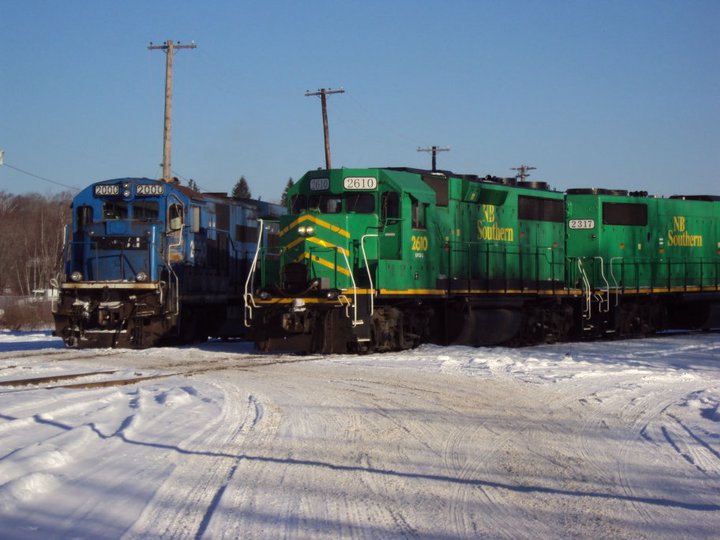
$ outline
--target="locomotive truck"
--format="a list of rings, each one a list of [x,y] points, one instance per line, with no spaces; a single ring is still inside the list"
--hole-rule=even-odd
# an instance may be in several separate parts
[[[475,345],[520,344],[591,337],[644,335],[667,328],[703,328],[716,323],[720,294],[720,196],[651,197],[647,193],[600,189],[549,190],[547,183],[405,168],[342,169],[308,171],[290,190],[288,213],[279,219],[278,244],[269,247],[261,230],[245,292],[245,321],[259,349],[325,353],[401,350],[426,342]]]
[[[123,178],[94,183],[79,193],[72,202],[72,226],[66,230],[64,248],[64,271],[56,285],[61,293],[53,308],[57,336],[61,336],[68,347],[149,347],[162,342],[187,342],[203,340],[210,336],[242,335],[243,291],[258,236],[258,226],[262,217],[278,217],[283,210],[280,206],[256,200],[230,198],[223,194],[202,194],[177,183],[144,178]],[[273,242],[277,232],[269,221],[262,241],[266,247]]]

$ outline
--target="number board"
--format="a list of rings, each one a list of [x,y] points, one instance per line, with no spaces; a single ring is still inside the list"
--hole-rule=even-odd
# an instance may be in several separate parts
[[[105,196],[116,196],[120,194],[120,184],[103,184],[99,185],[94,185],[94,196],[98,197]]]
[[[311,191],[320,191],[329,189],[330,182],[329,178],[314,178],[310,180],[309,186]]]
[[[136,190],[136,194],[139,196],[154,196],[163,195],[165,186],[162,184],[138,184]]]
[[[346,177],[343,182],[344,190],[373,190],[377,188],[377,179],[373,177]]]
[[[595,223],[593,219],[574,219],[569,221],[569,228],[574,230],[581,229],[591,229],[595,228]]]

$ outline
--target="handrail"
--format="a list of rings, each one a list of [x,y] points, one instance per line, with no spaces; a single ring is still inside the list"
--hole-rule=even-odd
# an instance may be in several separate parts
[[[252,309],[256,306],[252,292],[248,292],[251,284],[253,282],[261,247],[264,228],[264,220],[258,217],[258,238],[256,248],[246,282],[245,282],[243,298],[244,310],[244,318],[243,322],[245,327],[249,328],[250,326],[249,320],[252,320]]]
[[[605,283],[606,303],[606,308],[604,312],[609,312],[610,308],[610,286],[608,281],[605,275],[604,268],[604,258],[601,256],[596,256],[592,259],[600,261],[600,276]],[[599,312],[603,312],[603,301],[602,296],[599,296]]]
[[[169,287],[169,296],[171,296],[170,301],[174,303],[174,314],[176,315],[180,313],[179,306],[179,278],[173,269],[171,265],[168,264],[167,266],[169,273],[170,280]],[[174,289],[173,286],[173,279],[174,281]]]
[[[610,271],[610,275],[612,279],[614,284],[615,296],[615,301],[614,305],[616,308],[619,304],[619,291],[620,287],[617,279],[615,275],[614,276],[613,265],[614,261],[619,260],[623,260],[625,257],[612,257],[609,262]]]
[[[588,319],[591,317],[591,293],[589,281],[586,273],[583,266],[582,260],[579,256],[577,259],[578,267],[582,280],[586,305],[583,316]]]
[[[374,286],[368,262],[364,244],[365,238],[370,237],[376,237],[380,236],[376,233],[369,233],[361,236],[361,250],[363,258],[367,272],[369,282],[369,286],[370,308],[370,316],[372,317],[374,310]]]
[[[353,290],[353,315],[352,326],[354,327],[364,323],[358,320],[357,313],[357,287],[354,276],[353,272],[346,254],[339,246],[335,246],[337,251],[339,251],[343,257],[345,261],[352,284]]]

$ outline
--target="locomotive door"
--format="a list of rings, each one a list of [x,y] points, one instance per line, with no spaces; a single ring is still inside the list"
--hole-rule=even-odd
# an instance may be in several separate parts
[[[401,249],[402,243],[400,207],[400,197],[398,192],[386,192],[381,194],[381,216],[383,228],[380,234],[379,241],[379,258],[382,260],[397,260],[401,259],[402,253]]]

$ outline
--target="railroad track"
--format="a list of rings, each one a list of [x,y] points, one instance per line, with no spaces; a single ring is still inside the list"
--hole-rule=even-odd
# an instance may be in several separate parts
[[[150,369],[137,368],[131,376],[116,376],[122,370],[114,369],[62,373],[45,376],[34,376],[0,381],[0,388],[13,389],[10,391],[45,389],[88,389],[129,385],[145,381],[180,376],[188,377],[205,373],[229,370],[243,370],[267,367],[276,365],[315,361],[325,357],[318,355],[300,357],[296,356],[252,355],[250,356],[227,356],[200,361],[174,362]],[[86,360],[99,358],[90,356],[81,358]]]

